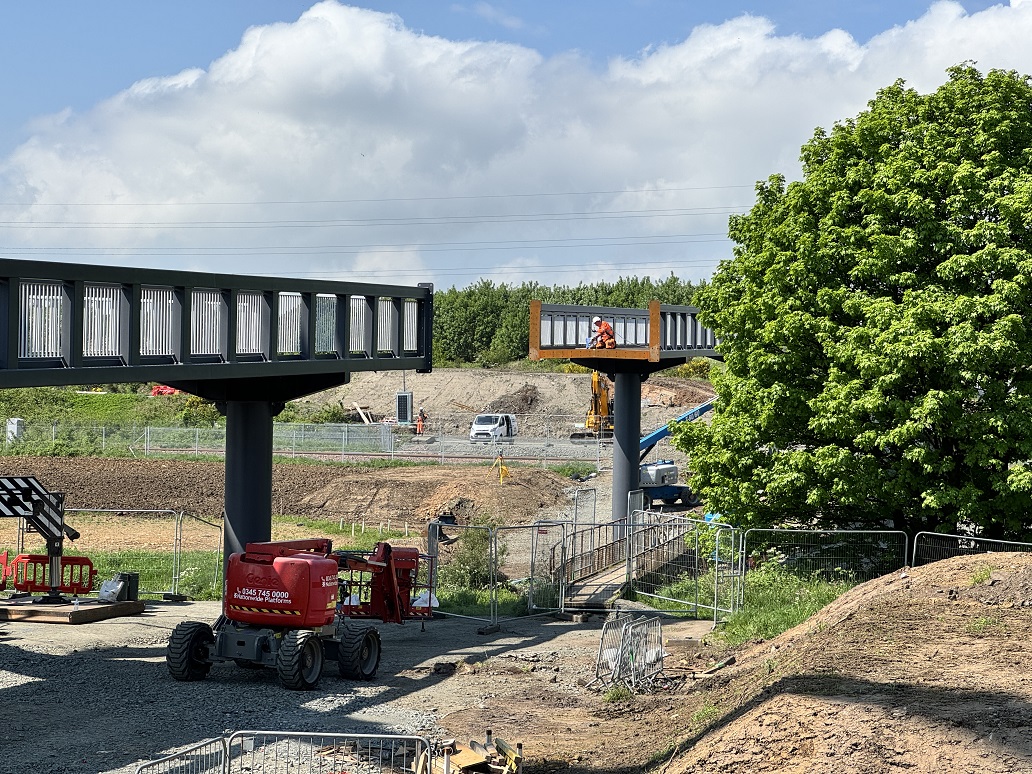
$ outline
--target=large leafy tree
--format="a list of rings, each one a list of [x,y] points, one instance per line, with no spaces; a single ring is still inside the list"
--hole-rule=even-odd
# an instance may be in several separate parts
[[[738,523],[758,525],[889,526],[912,533],[929,529],[954,531],[960,522],[977,525],[987,537],[1032,537],[1032,337],[1032,86],[1027,76],[960,65],[950,69],[948,82],[925,96],[899,82],[879,92],[860,115],[816,134],[802,149],[803,180],[788,184],[778,175],[759,185],[754,208],[729,223],[735,250],[695,299],[721,340],[727,371],[715,381],[720,401],[710,426],[699,423],[678,428],[675,442],[692,455],[694,480],[712,506]]]

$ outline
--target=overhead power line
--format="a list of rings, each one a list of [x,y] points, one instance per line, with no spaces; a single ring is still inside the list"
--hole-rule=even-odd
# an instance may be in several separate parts
[[[629,194],[656,194],[695,191],[754,189],[755,183],[733,185],[658,188],[623,189],[596,191],[541,192],[496,194],[406,197],[294,200],[217,201],[137,202],[0,202],[0,206],[25,207],[193,207],[201,206],[310,205],[414,202],[525,199],[558,197],[624,195]]]

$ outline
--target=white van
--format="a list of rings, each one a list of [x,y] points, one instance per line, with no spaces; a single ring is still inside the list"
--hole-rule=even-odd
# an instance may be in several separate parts
[[[477,415],[472,424],[469,434],[469,442],[486,442],[511,441],[518,433],[516,416],[512,414],[485,413]]]

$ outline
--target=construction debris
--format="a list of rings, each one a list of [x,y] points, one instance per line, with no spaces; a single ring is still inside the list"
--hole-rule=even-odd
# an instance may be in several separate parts
[[[517,743],[514,747],[500,738],[494,737],[491,730],[487,730],[484,744],[472,739],[468,744],[461,744],[453,739],[443,740],[440,744],[441,754],[434,757],[432,771],[427,768],[427,756],[421,756],[415,767],[415,774],[449,774],[456,771],[463,772],[480,772],[484,774],[523,774],[523,756],[522,743]]]

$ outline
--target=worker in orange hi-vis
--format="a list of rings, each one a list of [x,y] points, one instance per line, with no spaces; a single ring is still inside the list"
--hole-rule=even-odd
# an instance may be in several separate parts
[[[493,469],[498,466],[499,474],[499,483],[504,483],[509,476],[509,471],[503,460],[503,456],[500,451],[492,466]]]
[[[424,434],[425,424],[428,418],[424,409],[420,406],[416,420],[416,433],[420,435]]]
[[[610,323],[596,316],[592,319],[593,335],[588,339],[587,348],[605,348],[607,349],[616,347],[615,333]]]

